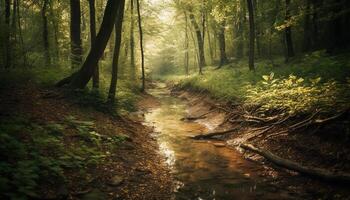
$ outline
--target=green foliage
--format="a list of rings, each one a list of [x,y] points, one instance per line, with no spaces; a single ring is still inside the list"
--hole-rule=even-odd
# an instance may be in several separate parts
[[[321,79],[320,77],[313,79],[305,80],[302,78],[291,75],[287,78],[280,79],[276,78],[273,78],[273,72],[270,76],[264,75],[262,81],[255,85],[249,85],[245,87],[247,94],[245,97],[245,103],[249,104],[260,105],[259,110],[263,113],[272,110],[279,110],[287,112],[292,115],[297,114],[306,113],[322,109],[323,111],[330,112],[340,109],[340,110],[349,107],[350,103],[346,103],[349,97],[346,94],[350,88],[350,84],[340,84],[335,81],[328,81],[320,84]]]
[[[57,184],[65,182],[65,178],[64,171],[68,169],[77,169],[84,170],[89,166],[97,164],[109,155],[105,153],[105,148],[110,149],[116,147],[119,143],[124,141],[125,137],[119,136],[108,137],[98,134],[95,129],[93,121],[82,121],[71,116],[63,123],[49,123],[45,125],[41,125],[33,123],[22,117],[11,118],[3,121],[0,126],[0,157],[2,158],[0,162],[0,197],[3,199],[26,199],[27,196],[34,197],[39,196],[36,192],[40,186],[48,184]],[[75,130],[79,140],[71,143],[63,142],[69,137],[75,137],[66,135],[65,132],[69,128]]]
[[[288,65],[276,62],[279,67],[273,67],[269,62],[261,61],[257,63],[257,69],[255,73],[247,71],[246,63],[239,63],[228,65],[219,70],[207,67],[204,75],[194,75],[187,77],[183,76],[170,78],[180,87],[185,88],[189,88],[196,91],[207,91],[212,97],[230,101],[239,101],[262,106],[260,111],[273,110],[282,110],[293,114],[305,112],[312,112],[316,109],[321,109],[325,111],[329,111],[341,109],[350,106],[348,102],[350,101],[349,89],[350,66],[346,59],[346,55],[341,55],[334,57],[328,57],[322,50],[303,57],[300,60]]]

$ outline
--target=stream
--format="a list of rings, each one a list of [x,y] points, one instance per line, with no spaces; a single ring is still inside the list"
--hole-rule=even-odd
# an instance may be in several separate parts
[[[154,136],[158,142],[160,151],[166,159],[166,161],[176,181],[176,186],[174,189],[174,199],[241,199],[294,199],[292,195],[287,191],[268,183],[263,176],[259,175],[259,171],[263,171],[263,166],[253,162],[244,159],[241,153],[234,149],[226,147],[216,143],[207,141],[195,141],[188,137],[203,133],[208,132],[210,128],[215,127],[215,124],[207,124],[194,121],[188,122],[180,120],[187,115],[188,104],[186,101],[170,95],[170,91],[162,84],[158,84],[156,88],[149,90],[149,93],[157,98],[160,102],[160,106],[149,110],[145,115],[145,124],[154,128]]]

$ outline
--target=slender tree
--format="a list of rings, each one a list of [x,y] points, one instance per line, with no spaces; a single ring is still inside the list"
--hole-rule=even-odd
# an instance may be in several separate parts
[[[96,17],[95,0],[87,0],[89,1],[89,5],[90,23],[90,38],[91,48],[94,48],[96,37]],[[99,87],[99,68],[98,63],[95,69],[95,70],[95,71],[93,75],[93,88],[98,89]]]
[[[140,43],[141,62],[142,80],[142,84],[141,91],[144,92],[145,90],[145,76],[144,55],[143,38],[143,33],[141,17],[140,8],[140,0],[136,0],[137,6],[138,20]]]
[[[131,74],[131,78],[134,79],[135,79],[136,72],[135,55],[135,47],[134,30],[134,23],[135,25],[134,18],[134,0],[130,0],[130,60]]]
[[[202,70],[205,65],[204,47],[204,43],[202,34],[199,26],[191,9],[189,12],[189,18],[194,29],[196,34],[197,40],[198,49],[199,53],[199,74],[203,74]]]
[[[5,33],[5,68],[11,68],[12,64],[11,55],[11,43],[10,39],[11,33],[10,25],[11,9],[11,4],[10,0],[5,0],[5,24],[6,28]]]
[[[49,4],[49,0],[44,0],[43,3],[41,12],[42,20],[42,32],[43,42],[45,62],[46,65],[49,66],[51,65],[50,50],[49,43],[49,39],[48,24],[47,9]]]
[[[252,0],[247,0],[247,4],[249,17],[249,70],[253,71],[255,70],[254,61],[254,55],[255,47],[254,49],[255,39],[255,28],[254,15],[254,11],[253,4]]]
[[[113,57],[112,66],[112,74],[109,91],[108,96],[108,102],[112,104],[114,104],[115,103],[117,86],[118,75],[119,59],[120,55],[120,50],[122,35],[123,20],[124,14],[125,0],[121,0],[121,4],[118,10],[118,13],[117,18],[115,24],[115,41]]]
[[[227,54],[226,56],[226,51],[225,34],[225,21],[223,20],[219,25],[218,37],[219,41],[220,53],[220,61],[219,68],[224,65],[228,63]]]
[[[81,15],[80,0],[70,0],[70,15],[71,13],[70,20],[71,20],[70,27],[71,47],[71,56],[72,68],[76,68],[77,67],[81,64],[82,60],[82,50],[81,29]]]
[[[184,59],[185,63],[184,62],[185,66],[185,71],[186,75],[189,75],[189,43],[188,26],[188,19],[186,11],[184,12],[185,16],[184,19],[185,17],[185,57]]]
[[[294,50],[292,39],[292,30],[290,25],[287,25],[287,27],[285,29],[285,35],[286,51],[286,62],[287,62],[295,55]],[[285,0],[286,6],[285,19],[286,23],[290,24],[289,23],[290,19],[291,19],[290,10],[290,6],[291,0]]]

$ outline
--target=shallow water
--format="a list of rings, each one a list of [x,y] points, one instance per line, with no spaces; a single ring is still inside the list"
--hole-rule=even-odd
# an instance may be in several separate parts
[[[170,168],[177,182],[174,194],[174,199],[278,199],[294,199],[287,191],[284,191],[271,184],[269,184],[259,175],[259,171],[263,170],[261,165],[248,161],[243,158],[241,153],[236,150],[225,147],[216,147],[212,142],[196,141],[189,139],[189,137],[201,133],[207,132],[209,127],[215,126],[213,124],[206,126],[202,123],[181,121],[181,119],[187,115],[187,105],[185,101],[170,95],[170,93],[163,84],[158,87],[149,91],[153,95],[158,98],[161,104],[159,107],[149,110],[145,115],[145,121],[146,125],[154,127],[155,131],[154,136],[157,140],[162,154],[166,157],[166,161]]]

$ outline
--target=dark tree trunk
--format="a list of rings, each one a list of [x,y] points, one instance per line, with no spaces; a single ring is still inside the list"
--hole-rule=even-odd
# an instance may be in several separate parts
[[[143,34],[142,25],[140,9],[140,0],[136,0],[137,5],[138,21],[139,30],[140,38],[140,43],[141,59],[141,63],[142,79],[142,86],[141,91],[144,92],[145,90],[145,71],[144,60],[144,56],[143,39]]]
[[[71,20],[70,27],[71,47],[71,56],[72,68],[75,68],[79,66],[82,62],[82,50],[81,29],[81,15],[80,0],[70,0],[70,15],[71,13],[70,20]]]
[[[109,91],[108,96],[108,102],[112,104],[114,104],[115,103],[117,86],[118,74],[118,70],[120,49],[122,36],[122,27],[123,23],[124,13],[125,0],[121,0],[121,4],[118,10],[118,13],[117,18],[115,24],[115,41],[113,58],[112,65],[112,74]]]
[[[286,57],[286,61],[287,63],[290,59],[291,58],[295,56],[293,45],[292,38],[292,30],[290,25],[288,25],[285,29],[285,41],[287,50]],[[286,0],[286,6],[285,21],[287,22],[291,19],[290,12],[290,4],[291,0]]]
[[[19,0],[15,0],[17,1],[17,20],[19,36],[20,41],[21,45],[21,51],[23,59],[23,67],[25,68],[27,65],[27,53],[24,45],[24,41],[23,37],[22,32],[21,17]]]
[[[136,74],[135,54],[135,47],[134,30],[134,0],[130,0],[130,35],[130,61],[131,73],[131,77],[134,81],[135,80]]]
[[[49,0],[44,0],[41,13],[42,17],[42,23],[43,27],[42,31],[43,43],[45,60],[45,64],[48,66],[50,66],[51,62],[50,53],[49,43],[48,30],[48,25],[47,10],[49,2]]]
[[[90,23],[90,40],[91,45],[90,45],[92,49],[94,48],[96,37],[96,24],[95,7],[95,0],[89,0],[89,5]],[[97,65],[94,72],[93,77],[93,88],[98,89],[99,87],[99,68],[98,63]]]
[[[254,55],[255,47],[254,49],[255,41],[255,28],[254,15],[254,11],[253,4],[252,0],[247,0],[247,4],[249,17],[249,54],[249,70],[253,71],[255,70],[254,61]]]
[[[226,51],[225,34],[225,21],[224,21],[219,24],[219,31],[218,35],[220,51],[220,62],[219,67],[220,67],[228,63],[227,54],[226,56]]]
[[[71,88],[79,88],[81,89],[85,87],[91,78],[95,70],[95,68],[105,49],[111,34],[117,16],[118,10],[122,2],[113,0],[108,0],[100,29],[97,35],[94,49],[90,49],[89,53],[85,61],[79,71],[57,83],[56,86],[61,86],[69,83]]]
[[[5,68],[11,68],[12,64],[11,55],[11,44],[10,37],[11,33],[10,26],[11,6],[10,4],[11,4],[10,0],[5,0],[5,23],[6,27],[5,34]]]
[[[52,0],[50,4],[50,15],[53,26],[53,30],[55,46],[54,53],[54,62],[58,63],[60,55],[59,48],[59,23],[57,22],[57,18],[54,12],[52,4]]]
[[[190,11],[189,16],[191,22],[195,30],[197,38],[197,42],[199,54],[199,74],[202,74],[202,70],[205,65],[206,65],[205,63],[204,48],[204,44],[202,34],[199,26],[195,19],[195,18],[194,14]]]
[[[309,52],[312,47],[312,35],[311,18],[311,13],[310,4],[310,0],[306,0],[304,22],[304,30],[303,47],[303,52]]]

